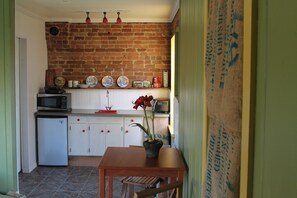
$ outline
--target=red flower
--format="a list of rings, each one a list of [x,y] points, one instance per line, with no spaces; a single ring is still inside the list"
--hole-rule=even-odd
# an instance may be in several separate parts
[[[134,104],[133,108],[137,110],[138,107],[140,106],[144,111],[144,115],[147,128],[145,128],[142,124],[138,123],[132,123],[129,125],[136,126],[142,129],[147,136],[148,140],[151,141],[155,140],[154,125],[154,114],[153,110],[151,113],[152,125],[152,131],[150,131],[149,123],[148,122],[148,118],[146,110],[146,107],[151,107],[153,102],[153,96],[149,96],[145,95],[146,96],[141,96],[134,102],[132,103]]]
[[[151,101],[153,100],[153,96],[149,96],[145,95],[146,96],[141,96],[133,103],[135,104],[133,108],[137,110],[137,109],[139,106],[143,108],[144,109],[146,109],[146,107],[150,107],[152,106]]]

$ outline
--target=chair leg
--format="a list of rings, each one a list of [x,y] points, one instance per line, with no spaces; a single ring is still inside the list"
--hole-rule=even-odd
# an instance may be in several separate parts
[[[132,184],[128,184],[129,192],[129,198],[133,198],[134,194],[134,185]]]
[[[170,191],[170,195],[169,198],[177,197],[176,196],[176,192],[175,191],[177,190],[173,189],[174,190]]]
[[[168,184],[168,178],[166,177],[167,178],[162,178],[164,179],[160,181],[160,187],[164,185]],[[160,193],[159,192],[158,197],[163,198],[167,198],[168,196],[168,192],[162,192],[164,193]]]
[[[121,198],[125,198],[126,197],[127,187],[128,187],[126,183],[123,183],[122,186],[121,194]]]

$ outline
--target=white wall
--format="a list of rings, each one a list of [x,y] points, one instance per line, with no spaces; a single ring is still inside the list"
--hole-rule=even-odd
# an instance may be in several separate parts
[[[119,110],[133,110],[133,106],[132,101],[135,101],[139,96],[144,95],[151,95],[155,98],[169,98],[170,93],[170,89],[165,89],[112,89],[108,90],[109,92],[109,102],[111,106],[112,104],[112,109]],[[105,106],[107,106],[107,99],[106,95],[107,91],[106,89],[66,89],[67,92],[72,93],[72,109],[105,109]]]
[[[23,38],[27,40],[27,64],[26,73],[24,78],[27,79],[27,83],[26,90],[22,90],[23,96],[27,100],[24,100],[22,105],[25,107],[25,111],[21,112],[22,121],[25,122],[21,130],[22,142],[23,157],[22,166],[23,172],[29,172],[33,170],[36,166],[35,127],[34,112],[36,111],[36,95],[41,87],[44,87],[45,71],[47,67],[47,55],[45,35],[45,25],[43,20],[20,9],[21,8],[16,7],[15,25],[16,37],[19,38]]]

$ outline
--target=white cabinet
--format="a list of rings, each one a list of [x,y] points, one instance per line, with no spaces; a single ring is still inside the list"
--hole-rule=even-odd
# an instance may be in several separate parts
[[[68,154],[72,156],[102,156],[104,153],[107,147],[128,147],[131,145],[135,145],[142,146],[145,138],[145,133],[138,127],[128,126],[132,123],[138,123],[143,124],[143,117],[111,117],[89,116],[69,116],[68,119],[69,126],[68,135]],[[165,145],[169,143],[168,140],[168,118],[155,118],[155,129],[157,138],[161,139]]]
[[[122,147],[123,145],[123,118],[111,117],[90,117],[90,154],[88,155],[100,156],[104,154],[106,148],[111,146],[116,147]]]
[[[78,155],[80,156],[89,155],[89,123],[88,125],[87,117],[83,117],[71,116],[67,118],[69,122],[68,139],[68,149],[69,155]]]
[[[123,127],[124,123],[123,121],[124,117],[106,117],[84,116],[68,116],[69,123],[68,138],[69,151],[69,155],[76,156],[102,156],[104,153],[107,147],[111,146],[116,147],[122,147],[124,144],[124,138]]]
[[[136,127],[128,126],[132,123],[138,123],[142,124],[143,122],[143,118],[141,117],[125,117],[124,120],[124,145],[125,147],[129,147],[131,145],[135,145],[142,146],[143,144],[144,136],[144,132],[138,127]]]
[[[104,154],[106,146],[105,141],[105,130],[101,128],[103,128],[102,124],[90,124],[90,147],[91,147],[90,151],[90,155],[98,156],[102,156]]]

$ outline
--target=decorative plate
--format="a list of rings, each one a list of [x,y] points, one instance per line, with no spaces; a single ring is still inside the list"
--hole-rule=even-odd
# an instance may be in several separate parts
[[[105,87],[111,87],[113,84],[113,78],[110,76],[105,76],[102,80],[102,85]]]
[[[96,77],[94,76],[88,76],[86,80],[86,84],[90,86],[88,87],[95,87],[96,86],[98,82]]]
[[[65,78],[64,78],[60,76],[59,76],[57,77],[56,77],[54,82],[57,87],[63,87],[65,84]]]
[[[117,81],[117,85],[122,88],[126,87],[129,83],[129,79],[125,76],[121,76],[119,77],[118,77]]]

